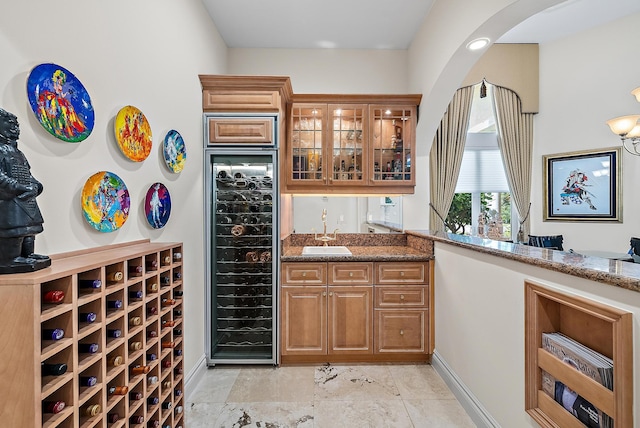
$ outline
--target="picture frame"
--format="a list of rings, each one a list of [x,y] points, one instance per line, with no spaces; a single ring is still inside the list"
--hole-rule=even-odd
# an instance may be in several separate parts
[[[556,154],[543,155],[544,221],[595,221],[622,222],[622,192],[620,175],[621,167],[621,147],[615,147],[596,150],[587,150]]]

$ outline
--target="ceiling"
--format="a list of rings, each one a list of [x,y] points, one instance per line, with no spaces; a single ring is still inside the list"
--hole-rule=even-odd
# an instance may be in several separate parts
[[[203,0],[215,25],[229,48],[288,48],[293,49],[326,48],[349,49],[407,49],[435,0],[314,0]],[[631,14],[640,12],[640,0],[568,0],[528,19],[501,37],[498,43],[546,43]]]

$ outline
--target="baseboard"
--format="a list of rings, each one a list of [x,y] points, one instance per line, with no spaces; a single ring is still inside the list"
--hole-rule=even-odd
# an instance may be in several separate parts
[[[435,351],[432,358],[432,366],[445,382],[477,427],[484,428],[500,428],[499,424],[481,404],[461,380],[436,351]]]
[[[193,368],[189,372],[184,378],[185,398],[186,401],[189,401],[191,395],[195,390],[197,386],[200,379],[202,379],[207,369],[206,359],[206,355],[203,353],[199,360]]]

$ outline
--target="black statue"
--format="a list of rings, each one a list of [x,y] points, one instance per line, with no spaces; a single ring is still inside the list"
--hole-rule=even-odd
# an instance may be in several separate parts
[[[18,273],[34,271],[50,266],[51,262],[50,257],[34,253],[35,243],[35,235],[43,231],[43,219],[35,198],[43,192],[43,185],[30,174],[30,166],[25,156],[17,147],[17,142],[20,132],[18,121],[16,116],[0,108],[0,273]]]

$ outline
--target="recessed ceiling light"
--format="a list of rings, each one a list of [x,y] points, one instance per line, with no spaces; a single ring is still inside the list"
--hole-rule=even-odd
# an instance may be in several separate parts
[[[468,49],[472,51],[479,50],[485,47],[489,44],[490,40],[487,38],[479,38],[469,42],[466,46],[467,48]]]

